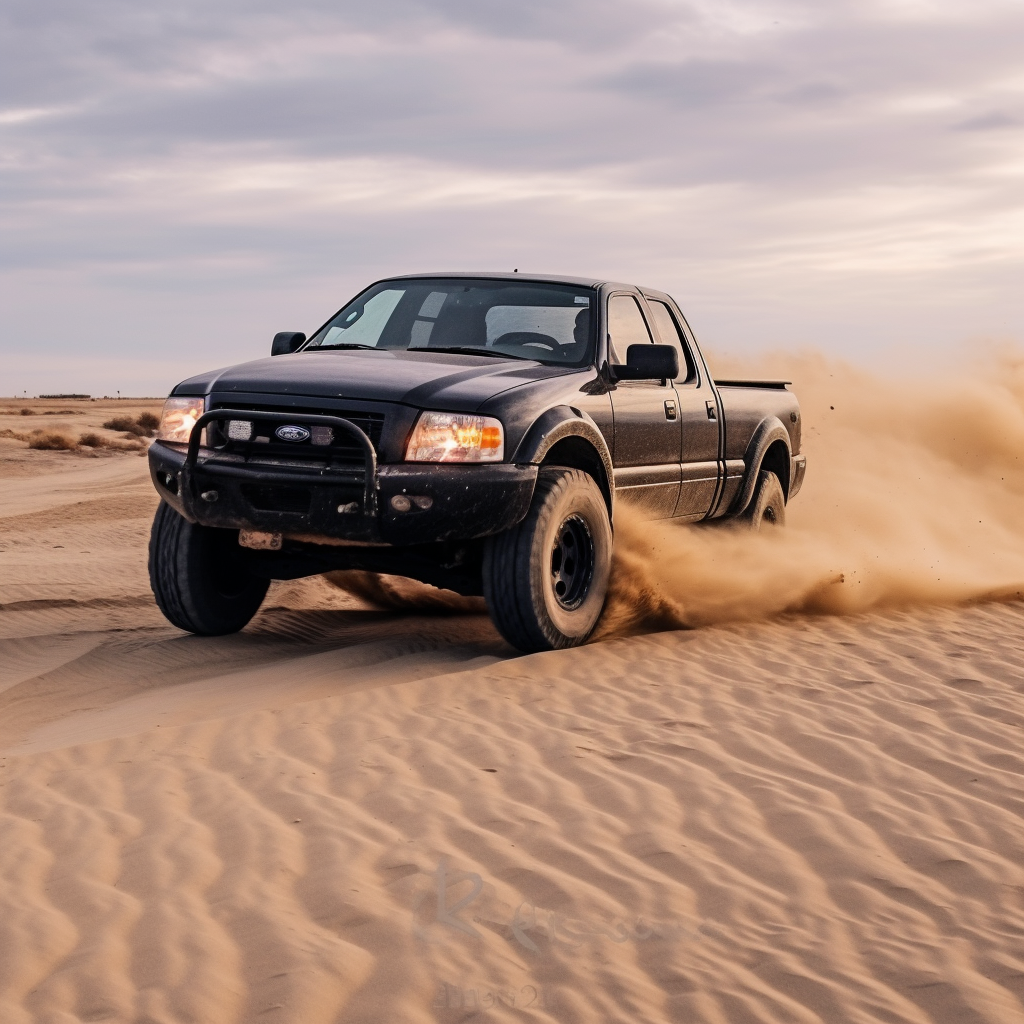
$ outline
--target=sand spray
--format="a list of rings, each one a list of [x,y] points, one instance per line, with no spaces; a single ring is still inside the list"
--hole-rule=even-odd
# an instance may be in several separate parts
[[[743,369],[791,379],[803,411],[803,449],[809,460],[804,489],[788,508],[786,528],[759,532],[642,522],[624,507],[616,517],[616,546],[612,587],[598,636],[769,616],[783,612],[855,613],[876,607],[1024,597],[1024,354],[989,350],[983,362],[964,360],[964,372],[954,379],[885,380],[815,354],[775,357],[763,367]]]

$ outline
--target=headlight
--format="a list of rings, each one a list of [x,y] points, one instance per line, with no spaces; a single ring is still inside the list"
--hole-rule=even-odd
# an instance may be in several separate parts
[[[205,412],[205,399],[201,397],[170,397],[165,402],[157,435],[159,440],[188,443],[192,429],[199,418]]]
[[[406,462],[500,462],[504,455],[503,427],[497,419],[477,415],[434,412],[422,412],[419,417],[406,448]]]

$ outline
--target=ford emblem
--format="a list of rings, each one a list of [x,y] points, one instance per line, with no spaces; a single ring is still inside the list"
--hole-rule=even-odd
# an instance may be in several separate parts
[[[310,432],[307,428],[296,425],[283,425],[276,429],[275,434],[279,439],[290,442],[300,442],[308,440],[311,436]]]

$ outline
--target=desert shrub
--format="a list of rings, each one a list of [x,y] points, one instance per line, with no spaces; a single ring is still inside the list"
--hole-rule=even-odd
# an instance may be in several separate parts
[[[27,408],[22,408],[20,411],[20,415],[24,416],[28,416],[35,415],[34,410]]]
[[[92,448],[104,448],[110,445],[109,440],[103,436],[93,432],[82,433],[79,439],[79,445]]]
[[[73,450],[78,446],[75,439],[66,434],[50,431],[34,433],[27,443],[30,449],[68,451]]]
[[[0,430],[0,438],[7,438],[22,441],[27,441],[30,439],[30,435],[9,429]]]
[[[102,425],[107,429],[123,432],[125,436],[135,437],[152,436],[159,424],[159,418],[149,412],[142,412],[135,420],[128,416],[113,417]]]
[[[141,436],[145,433],[144,429],[134,420],[129,416],[117,416],[103,423],[103,427],[110,430],[119,431],[135,437]]]

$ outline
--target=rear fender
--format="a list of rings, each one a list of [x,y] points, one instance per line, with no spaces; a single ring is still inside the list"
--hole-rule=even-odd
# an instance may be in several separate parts
[[[772,460],[772,470],[779,475],[783,490],[788,500],[790,481],[790,444],[789,433],[777,417],[770,416],[761,421],[754,431],[744,455],[746,472],[743,486],[728,513],[731,516],[743,514],[752,501],[760,472],[766,456],[773,445],[780,444],[785,448],[785,460]]]

